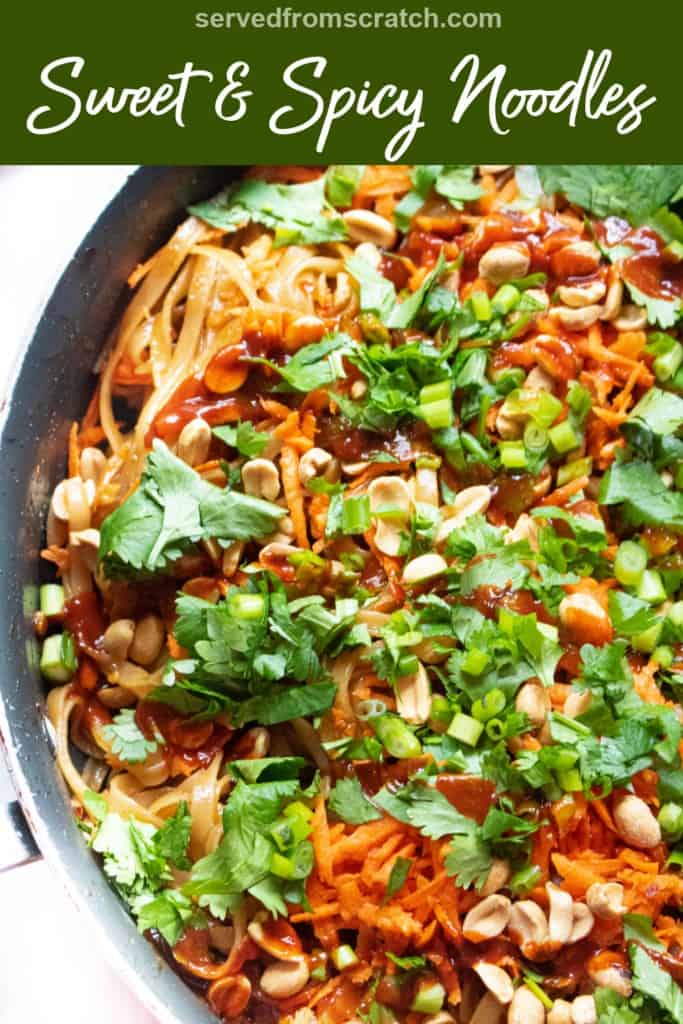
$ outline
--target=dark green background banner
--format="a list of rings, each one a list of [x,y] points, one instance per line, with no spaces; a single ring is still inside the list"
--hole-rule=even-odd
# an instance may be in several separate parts
[[[454,2],[432,0],[431,4],[372,2],[334,4],[327,0],[277,5],[260,0],[245,4],[239,0],[120,0],[113,4],[76,1],[39,4],[15,1],[3,12],[3,128],[0,140],[2,162],[253,163],[382,161],[399,156],[403,162],[683,162],[682,98],[680,82],[683,4],[656,2],[636,6],[599,0]],[[166,82],[165,114],[133,113],[128,103],[120,113],[86,111],[86,100],[93,89],[100,105],[108,85],[119,103],[121,89],[145,86],[153,93]],[[420,15],[436,28],[310,28],[301,22],[305,13],[335,12],[348,18],[359,11],[382,13],[390,22]],[[451,120],[470,68],[450,83],[451,71],[470,53],[479,57],[478,84],[500,63],[498,95],[491,84],[484,89],[456,125]],[[405,91],[407,111],[382,118],[358,114],[358,95],[367,81],[370,98],[389,83]],[[236,76],[251,93],[241,120],[222,120],[215,110],[216,98],[226,84],[226,69],[239,62]],[[347,113],[333,121],[323,146],[319,137],[334,89],[345,88],[337,102],[350,105]],[[190,80],[182,107],[182,126],[176,122],[179,79],[168,79],[190,62],[198,73]],[[322,58],[317,79],[310,64],[292,73],[294,81],[315,94],[294,91],[282,78],[288,65],[306,58]],[[282,106],[294,107],[279,123],[287,128],[311,120],[310,127],[292,134],[275,134],[269,121]],[[299,20],[297,27],[239,27],[237,12],[277,25]],[[40,130],[74,119],[60,131],[33,135],[26,126],[33,111],[46,106],[50,108],[31,122]],[[447,27],[447,21],[469,13],[484,22],[480,27]],[[60,91],[40,83],[42,69],[59,58],[69,59],[48,74]],[[199,27],[213,12],[216,25],[233,15],[231,27]],[[402,129],[410,145],[401,153],[401,135],[388,155],[386,146]],[[224,116],[236,112],[240,103],[232,96],[225,101]],[[612,58],[600,78],[598,63],[606,49]],[[594,73],[575,85],[585,61]],[[627,112],[655,97],[639,115]],[[549,106],[554,93],[555,104],[566,108],[554,114]],[[569,126],[572,99],[577,124]],[[425,123],[411,132],[410,125],[418,119]],[[497,118],[501,134],[491,124]]]

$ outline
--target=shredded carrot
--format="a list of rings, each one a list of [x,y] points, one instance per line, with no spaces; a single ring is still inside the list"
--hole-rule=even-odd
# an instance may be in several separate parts
[[[316,799],[312,824],[312,840],[314,848],[317,869],[323,881],[331,883],[333,874],[332,865],[332,853],[329,841],[329,832],[325,800],[321,794]]]
[[[589,476],[581,476],[563,485],[541,499],[537,504],[541,506],[550,506],[557,505],[561,506],[567,503],[572,496],[578,493],[586,487],[589,481]]]
[[[284,493],[292,520],[295,538],[299,547],[309,548],[309,543],[303,497],[299,474],[299,456],[295,448],[288,444],[282,448],[280,460]]]
[[[80,452],[79,439],[79,427],[78,423],[74,421],[71,426],[69,433],[68,448],[68,473],[69,477],[76,477],[79,473]]]

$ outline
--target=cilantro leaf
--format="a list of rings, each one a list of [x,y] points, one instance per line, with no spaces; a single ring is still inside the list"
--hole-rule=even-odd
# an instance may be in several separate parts
[[[277,372],[288,387],[298,392],[309,392],[328,385],[345,376],[342,358],[354,348],[355,342],[346,334],[342,332],[325,335],[321,341],[304,346],[297,351],[287,363],[280,365],[265,359],[254,359],[253,362],[263,362]]]
[[[656,964],[644,950],[635,944],[631,944],[629,948],[633,978],[633,985],[635,990],[653,999],[664,1012],[668,1014],[676,1024],[683,1024],[683,992],[670,975]]]
[[[493,860],[490,848],[479,833],[474,832],[467,835],[457,836],[452,839],[444,863],[447,873],[454,878],[457,885],[466,889],[472,885],[479,889],[484,885],[488,876]]]
[[[106,798],[99,793],[86,789],[83,794],[83,803],[86,809],[92,817],[98,822],[102,822],[108,813],[108,804]]]
[[[434,268],[427,274],[419,287],[402,301],[398,302],[394,285],[377,270],[360,257],[353,256],[346,260],[346,267],[360,285],[360,301],[362,311],[374,313],[389,329],[400,329],[409,327],[417,315],[430,289],[445,267],[445,258],[441,252]]]
[[[609,612],[612,623],[616,631],[620,635],[630,637],[646,631],[654,625],[657,618],[650,604],[623,591],[617,591],[611,590],[608,596]]]
[[[112,724],[104,726],[103,733],[106,740],[111,743],[112,752],[121,760],[132,764],[144,762],[149,754],[153,753],[157,750],[159,743],[154,740],[148,740],[142,732],[136,722],[134,709],[128,708],[120,711],[113,720]]]
[[[135,901],[133,908],[138,920],[138,929],[143,933],[148,930],[156,930],[161,934],[169,945],[173,946],[180,940],[186,926],[195,915],[195,911],[189,898],[180,891],[175,889],[164,889],[156,897],[144,897]]]
[[[269,441],[269,436],[266,431],[258,431],[250,421],[242,421],[234,425],[222,425],[213,428],[212,433],[229,446],[236,448],[239,454],[248,459],[257,458],[262,454]]]
[[[628,268],[624,273],[624,281],[628,288],[633,302],[640,306],[644,307],[647,313],[647,318],[650,323],[660,326],[664,330],[673,327],[681,315],[683,308],[680,298],[676,297],[668,298],[653,296],[643,292],[627,279]]]
[[[164,443],[157,439],[146,461],[139,484],[135,492],[105,519],[100,528],[99,559],[108,577],[134,578],[164,571],[192,545],[201,539],[212,537],[222,542],[251,539],[264,536],[273,531],[284,512],[280,507],[252,496],[220,488],[203,481],[197,473],[171,452]]]
[[[403,197],[394,210],[395,223],[401,231],[408,231],[413,216],[417,213],[432,189],[447,198],[455,209],[462,209],[464,202],[478,199],[483,194],[481,187],[473,182],[474,165],[416,165],[411,172],[413,188]]]
[[[331,790],[328,803],[329,810],[342,820],[350,824],[359,825],[381,818],[381,815],[366,796],[357,777],[341,778]]]
[[[213,198],[190,206],[188,211],[215,227],[231,232],[237,230],[252,220],[275,230],[274,245],[309,244],[344,240],[348,235],[342,218],[334,214],[325,197],[326,177],[322,175],[315,180],[301,184],[288,185],[277,183],[268,183],[258,179],[245,179],[227,188]]]
[[[626,520],[633,525],[667,525],[679,529],[683,528],[683,494],[668,489],[651,464],[638,460],[627,462],[615,462],[609,469],[601,481],[599,500],[600,504],[609,505],[619,505]]]
[[[683,182],[683,165],[618,165],[539,165],[538,171],[545,193],[563,192],[571,202],[600,217],[623,216],[634,224],[640,224],[652,214],[670,201]]]
[[[181,870],[189,870],[190,862],[187,856],[187,849],[189,844],[192,822],[192,818],[186,801],[182,801],[173,816],[167,819],[157,832],[154,841],[160,855],[175,867]]]
[[[629,913],[623,915],[624,940],[627,942],[632,941],[652,949],[661,950],[665,949],[664,945],[659,941],[654,933],[652,919],[646,915],[640,914]]]
[[[472,831],[475,826],[475,822],[458,811],[438,789],[417,784],[410,784],[393,793],[384,787],[374,796],[374,802],[392,816],[420,830],[424,836],[434,839],[440,839],[447,835],[466,834]]]
[[[349,207],[359,186],[365,172],[365,165],[331,165],[326,171],[326,194],[331,204],[336,207]]]
[[[244,724],[250,721],[256,721],[264,725],[274,725],[294,718],[316,716],[324,713],[332,706],[336,693],[336,685],[332,682],[313,683],[298,687],[275,687],[264,695],[251,698],[237,706],[235,717],[236,724]]]

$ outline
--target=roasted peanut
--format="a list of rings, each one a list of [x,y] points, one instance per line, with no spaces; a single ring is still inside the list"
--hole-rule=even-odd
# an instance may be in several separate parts
[[[536,947],[543,945],[548,940],[548,922],[542,909],[534,902],[530,900],[521,900],[513,904],[511,909],[508,930],[512,938],[520,947],[524,955],[533,954]]]
[[[310,971],[304,958],[297,960],[276,962],[267,967],[260,978],[260,987],[266,995],[273,999],[284,999],[295,995],[305,987],[310,977]]]
[[[605,295],[606,291],[606,286],[602,281],[596,280],[586,285],[578,286],[573,286],[561,285],[558,289],[558,294],[561,301],[567,307],[578,308],[598,304]]]
[[[403,531],[410,512],[412,501],[407,483],[400,477],[385,476],[374,479],[368,487],[371,514],[386,508],[391,508],[394,514],[391,519],[375,518],[375,544],[385,554],[395,556],[399,553]]]
[[[313,479],[320,476],[325,476],[328,470],[335,461],[332,454],[321,448],[314,447],[302,455],[299,461],[299,475],[301,483],[305,486]]]
[[[112,658],[116,662],[123,662],[127,660],[135,631],[135,622],[131,619],[119,619],[112,622],[105,631],[102,641],[104,649]]]
[[[493,858],[486,881],[480,891],[481,897],[486,897],[504,888],[510,877],[511,873],[510,867],[508,862],[501,858]]]
[[[623,297],[623,282],[617,277],[608,287],[601,318],[606,321],[610,321],[617,317],[621,309]]]
[[[602,307],[594,304],[585,306],[581,308],[572,308],[568,306],[558,306],[550,310],[550,316],[558,322],[565,329],[571,331],[579,331],[584,330],[596,323],[602,312]]]
[[[572,690],[567,697],[563,708],[563,712],[566,717],[575,718],[584,713],[588,708],[592,701],[592,693],[588,690],[579,692]]]
[[[391,249],[397,240],[397,230],[391,222],[371,211],[363,209],[352,209],[345,212],[342,216],[349,234],[351,241],[361,243],[370,242],[382,249]]]
[[[523,277],[527,274],[530,263],[530,257],[528,249],[525,245],[510,243],[495,244],[484,253],[479,262],[478,269],[479,276],[491,282],[495,285],[500,285],[515,278]]]
[[[626,968],[616,964],[613,964],[595,971],[589,971],[591,979],[598,987],[611,989],[626,998],[629,998],[633,990],[630,973]]]
[[[612,624],[608,614],[599,602],[592,595],[584,593],[574,593],[563,598],[559,607],[559,618],[570,639],[577,643],[590,643],[599,646],[611,641],[613,634]]]
[[[545,887],[549,902],[548,935],[551,942],[563,945],[568,941],[571,935],[573,926],[573,900],[570,894],[549,882]]]
[[[463,923],[463,934],[468,941],[476,943],[486,941],[501,934],[507,926],[510,917],[511,901],[505,896],[494,894],[486,897],[468,912]]]
[[[578,997],[573,1000],[571,1012],[572,1024],[597,1024],[597,1013],[594,999],[592,995],[583,995]]]
[[[614,882],[606,883],[593,883],[586,892],[586,903],[594,915],[604,920],[614,920],[621,917],[626,911],[626,907],[623,902],[624,888],[620,883]]]
[[[614,821],[620,838],[629,845],[642,849],[649,849],[658,845],[661,841],[661,831],[658,821],[644,800],[632,794],[628,794],[619,800],[613,810]]]
[[[256,458],[245,463],[241,472],[245,493],[269,501],[275,501],[280,491],[280,480],[277,468],[272,461],[261,458]]]
[[[192,467],[199,465],[207,460],[212,434],[210,425],[203,418],[197,417],[185,424],[178,437],[177,451],[179,458]]]
[[[618,332],[643,330],[647,324],[647,311],[641,307],[633,304],[626,304],[621,307],[619,314],[613,321],[614,326]]]
[[[594,918],[592,913],[588,907],[584,904],[579,902],[574,902],[573,907],[573,920],[571,933],[568,940],[569,943],[575,943],[586,937],[592,930],[594,923]]]
[[[489,992],[495,996],[499,1003],[506,1005],[510,1003],[513,997],[514,989],[510,977],[504,969],[492,963],[481,961],[474,964],[473,968]]]
[[[420,664],[415,672],[399,678],[395,683],[396,701],[396,710],[401,717],[412,724],[422,724],[428,720],[431,707],[431,687],[428,675],[423,665]]]
[[[161,619],[157,614],[149,613],[139,620],[135,628],[134,636],[130,647],[129,658],[137,664],[144,666],[150,666],[159,656],[165,641],[165,629]]]
[[[435,553],[428,553],[410,560],[404,567],[402,577],[403,582],[409,586],[415,585],[444,574],[449,568],[445,560],[439,555]]]
[[[436,540],[437,545],[442,545],[453,530],[460,527],[472,515],[486,511],[490,503],[492,496],[491,490],[486,485],[478,485],[466,488],[458,493],[450,509],[450,515],[442,522],[437,531]]]
[[[509,1007],[507,1019],[508,1024],[545,1024],[545,1010],[541,1001],[523,984],[515,992]]]
[[[533,725],[538,728],[545,722],[550,705],[546,690],[542,684],[529,682],[523,685],[517,694],[515,701],[516,710],[526,714]]]
[[[571,1005],[572,1004],[562,999],[555,999],[553,1004],[547,1015],[546,1024],[572,1024]]]

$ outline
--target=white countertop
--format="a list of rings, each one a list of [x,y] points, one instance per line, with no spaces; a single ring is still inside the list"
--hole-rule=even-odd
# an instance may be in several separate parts
[[[95,938],[43,861],[0,875],[0,1022],[6,1024],[154,1024],[153,1019],[134,999],[103,959]],[[3,320],[0,350],[0,396],[4,391],[20,343],[33,316],[52,289],[65,264],[100,211],[129,174],[132,167],[0,167],[0,225],[4,243],[0,250],[0,306]],[[0,800],[11,798],[9,784],[0,765]]]

